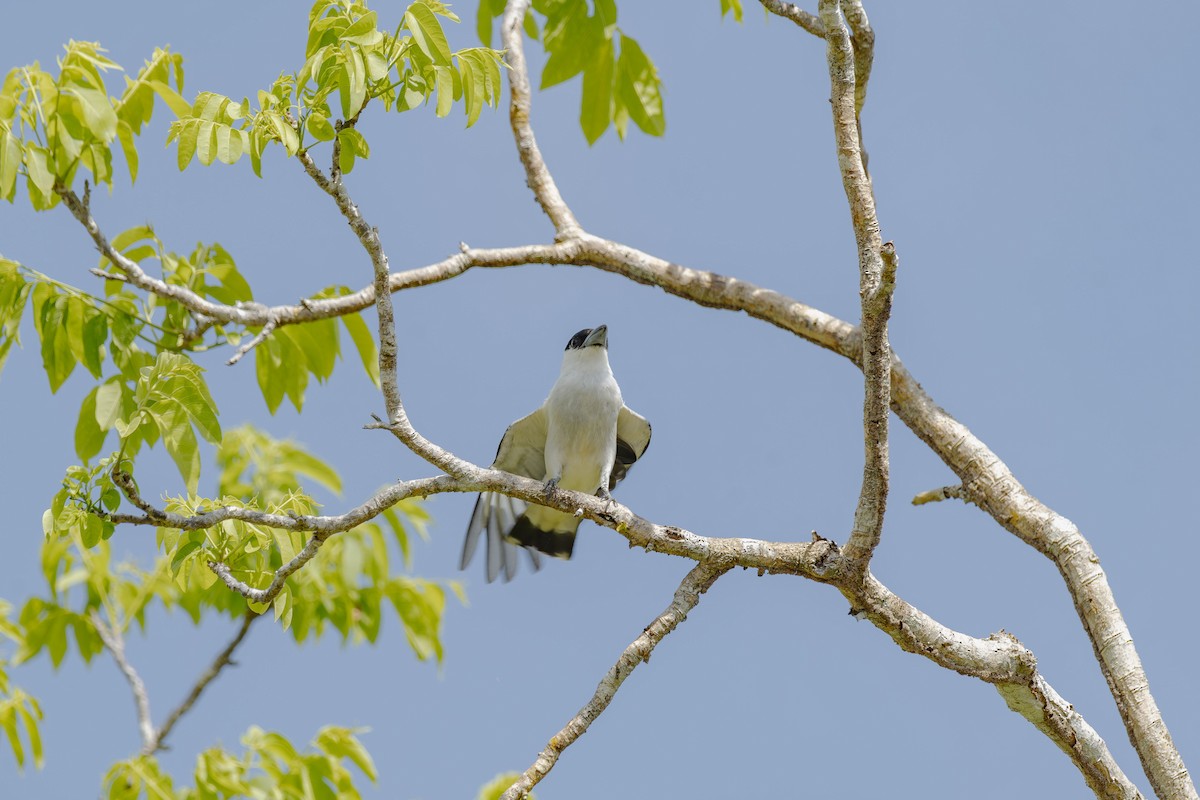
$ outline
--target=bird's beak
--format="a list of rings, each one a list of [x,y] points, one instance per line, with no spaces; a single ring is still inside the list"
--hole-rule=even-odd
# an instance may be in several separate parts
[[[583,349],[594,345],[598,345],[603,347],[607,347],[607,325],[600,325],[592,330],[583,343]]]

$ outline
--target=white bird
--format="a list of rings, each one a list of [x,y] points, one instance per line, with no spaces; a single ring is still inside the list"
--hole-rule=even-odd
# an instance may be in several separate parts
[[[581,330],[568,341],[559,376],[541,408],[509,425],[499,446],[492,468],[544,481],[548,496],[559,488],[585,492],[610,500],[609,492],[624,478],[632,464],[643,455],[651,439],[651,425],[625,405],[608,361],[607,326]],[[570,558],[581,517],[491,492],[480,493],[467,530],[459,568],[464,570],[473,556],[482,532],[487,530],[487,581],[492,581],[503,570],[507,581],[516,575],[518,546],[528,551],[535,570],[540,566],[539,552],[565,559]]]

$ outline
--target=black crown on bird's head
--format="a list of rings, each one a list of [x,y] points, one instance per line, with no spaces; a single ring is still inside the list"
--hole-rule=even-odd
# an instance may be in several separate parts
[[[606,325],[601,325],[595,328],[581,330],[572,336],[566,346],[565,350],[575,350],[587,347],[596,346],[607,349],[608,345]]]

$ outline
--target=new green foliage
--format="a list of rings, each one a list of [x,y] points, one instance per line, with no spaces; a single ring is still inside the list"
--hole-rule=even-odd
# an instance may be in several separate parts
[[[18,766],[22,769],[30,756],[37,769],[42,767],[44,756],[39,726],[43,716],[41,707],[35,698],[10,682],[5,661],[0,660],[0,727],[4,732]],[[20,628],[7,619],[11,607],[4,601],[0,599],[0,636],[20,644],[23,638]]]
[[[666,128],[661,83],[654,65],[635,40],[617,26],[617,6],[610,0],[533,0],[532,9],[544,18],[540,37],[548,57],[541,73],[540,88],[546,89],[583,74],[579,123],[590,145],[597,141],[612,123],[621,139],[625,137],[630,119],[646,134],[662,136]],[[490,44],[494,18],[503,13],[505,4],[499,0],[481,0],[476,31],[484,44]],[[539,39],[536,21],[531,14],[526,16],[525,29],[530,38]],[[733,0],[731,9],[740,20],[740,4]],[[728,2],[723,0],[723,11]]]
[[[91,175],[92,182],[112,186],[112,144],[118,139],[132,180],[137,178],[138,161],[134,140],[152,116],[155,96],[164,98],[178,114],[184,105],[180,97],[183,76],[180,56],[158,49],[133,79],[126,77],[124,91],[111,97],[105,79],[106,73],[120,69],[97,43],[71,41],[59,61],[57,75],[42,69],[38,63],[11,69],[0,86],[0,197],[11,202],[15,196],[17,178],[23,174],[30,201],[36,209],[47,209],[59,203],[55,185],[71,186],[80,166]]]
[[[232,164],[248,153],[255,173],[261,175],[261,157],[269,143],[279,143],[290,158],[323,142],[337,142],[339,171],[349,174],[358,159],[369,158],[369,145],[353,123],[369,102],[379,102],[387,110],[405,111],[427,103],[436,95],[435,115],[447,116],[455,102],[462,101],[468,127],[474,124],[484,106],[498,106],[501,89],[502,54],[487,47],[452,51],[441,20],[459,21],[448,6],[435,0],[418,0],[406,8],[394,31],[379,28],[378,14],[361,3],[348,0],[318,0],[310,12],[304,65],[295,73],[282,75],[268,89],[257,92],[257,107],[206,91],[172,124],[168,140],[177,142],[179,169],[184,169],[195,156],[206,166],[216,161]]]
[[[142,756],[119,762],[112,767],[104,779],[108,799],[113,800],[222,800],[238,797],[271,799],[306,798],[313,800],[355,800],[361,796],[349,766],[353,766],[373,783],[377,780],[377,772],[373,760],[357,736],[364,731],[335,726],[326,726],[319,730],[306,750],[301,751],[280,733],[255,727],[250,728],[242,737],[243,753],[235,754],[222,747],[211,748],[199,754],[193,774],[194,788],[176,789],[170,776],[162,770],[154,757]]]

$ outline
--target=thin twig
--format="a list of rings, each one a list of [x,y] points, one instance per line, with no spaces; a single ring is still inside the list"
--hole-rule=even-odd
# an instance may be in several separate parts
[[[138,725],[144,748],[150,746],[155,737],[148,694],[144,683],[139,674],[126,657],[123,638],[119,630],[106,624],[100,617],[99,613],[93,609],[90,615],[90,620],[105,647],[111,654],[117,666],[129,684],[134,699]]]
[[[198,678],[187,696],[169,715],[153,736],[153,740],[143,747],[143,755],[150,755],[159,750],[165,749],[164,741],[182,716],[189,711],[207,687],[225,667],[233,664],[232,656],[247,634],[251,625],[260,615],[248,609],[235,636]]]
[[[861,0],[842,0],[841,5],[842,12],[850,31],[853,46],[855,70],[855,108],[856,118],[860,116],[866,100],[867,88],[873,65],[875,35],[862,4]],[[861,131],[861,119],[859,119],[860,133],[860,147],[862,146]],[[864,150],[864,163],[866,159]]]
[[[950,485],[930,490],[917,494],[911,501],[914,506],[951,499],[958,499],[968,503],[972,501],[965,487],[960,485]]]
[[[502,796],[502,800],[516,800],[523,797],[551,771],[561,754],[588,730],[591,723],[608,707],[621,685],[640,663],[647,662],[654,648],[681,623],[698,603],[700,598],[729,567],[702,562],[690,570],[676,591],[670,605],[644,629],[643,633],[629,645],[599,683],[593,696],[573,718],[550,741],[534,762]]]
[[[305,171],[323,191],[333,199],[368,255],[373,268],[375,303],[378,319],[380,382],[389,424],[385,427],[415,453],[452,476],[462,478],[470,476],[477,467],[457,457],[422,436],[409,421],[401,397],[396,376],[396,344],[393,305],[391,300],[389,262],[377,229],[368,224],[351,198],[341,179],[331,180],[324,175],[306,152],[301,152],[298,157]]]
[[[761,0],[762,5],[768,12],[790,20],[809,33],[820,38],[825,39],[825,29],[819,17],[808,12],[789,2],[782,0]]]
[[[268,338],[275,329],[276,326],[273,320],[268,320],[259,333],[255,336],[250,341],[238,348],[237,352],[225,363],[229,366],[232,366],[239,362],[244,356]]]
[[[525,171],[528,185],[542,209],[550,219],[556,231],[556,240],[561,241],[579,235],[584,230],[563,199],[554,180],[545,163],[530,123],[531,91],[524,51],[523,22],[532,0],[508,0],[501,22],[501,37],[509,66],[508,75],[510,90],[510,122],[519,156]]]

